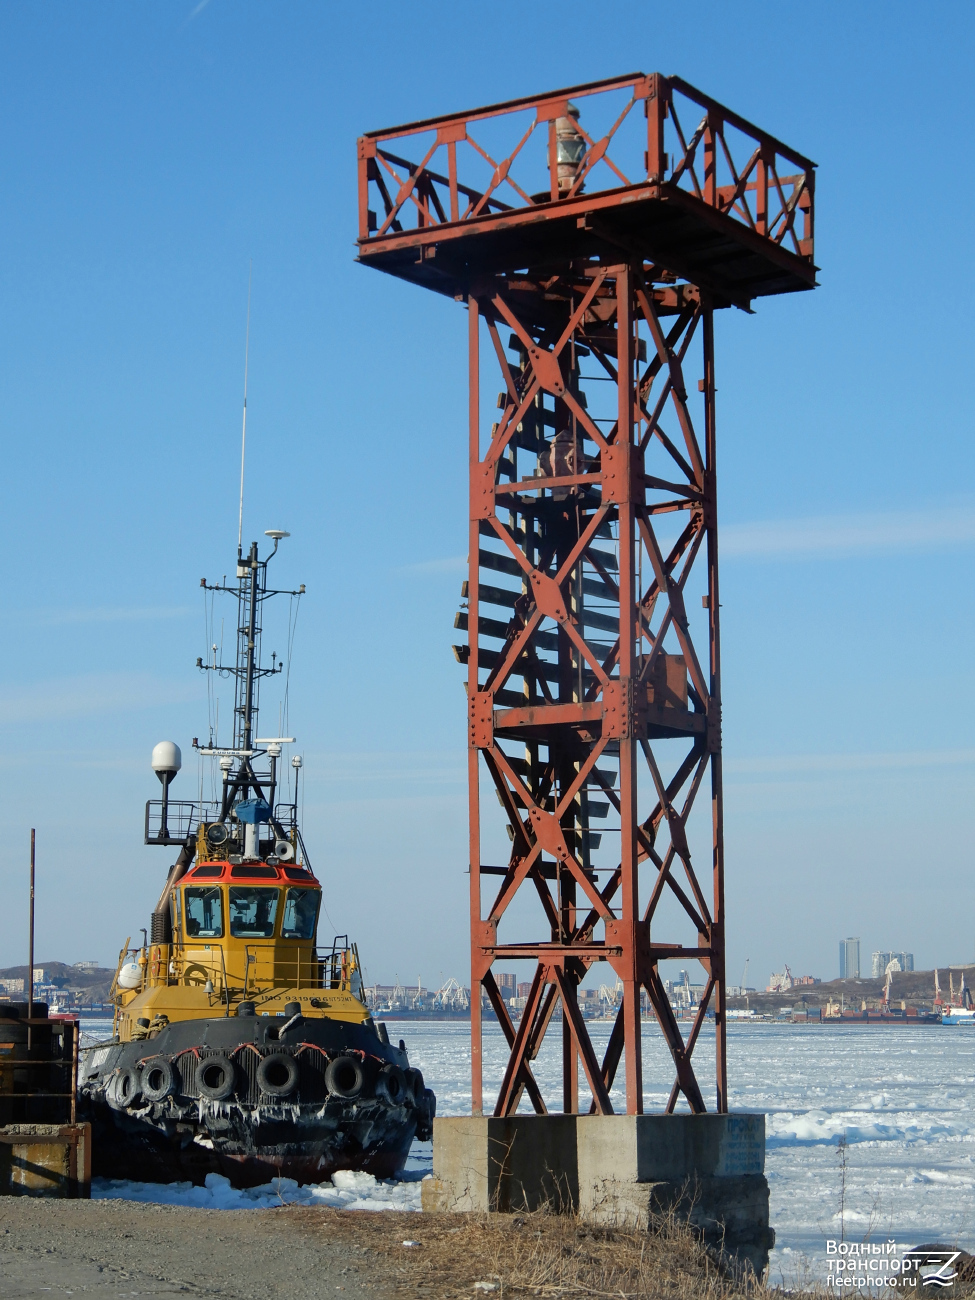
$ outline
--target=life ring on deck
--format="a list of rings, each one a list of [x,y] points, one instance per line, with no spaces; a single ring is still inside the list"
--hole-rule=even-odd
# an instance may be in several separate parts
[[[148,1102],[160,1102],[174,1094],[177,1083],[177,1073],[170,1059],[164,1056],[157,1056],[150,1059],[144,1063],[142,1073],[142,1094]]]
[[[224,1101],[233,1093],[235,1084],[235,1070],[232,1061],[222,1053],[200,1059],[195,1072],[195,1080],[198,1090],[202,1096],[212,1101]]]
[[[332,1059],[325,1072],[325,1082],[329,1093],[345,1099],[357,1098],[363,1090],[366,1081],[364,1067],[360,1061],[350,1055],[342,1055]]]
[[[298,1064],[293,1056],[279,1051],[268,1055],[261,1060],[257,1070],[257,1083],[262,1092],[271,1097],[285,1097],[291,1094],[297,1085],[299,1074]]]

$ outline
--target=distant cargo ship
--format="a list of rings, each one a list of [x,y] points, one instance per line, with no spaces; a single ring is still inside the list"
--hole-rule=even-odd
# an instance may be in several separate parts
[[[941,1023],[948,1025],[975,1025],[975,1007],[944,1005],[941,1011]]]
[[[879,1025],[896,1025],[912,1026],[921,1024],[934,1025],[942,1023],[942,1015],[938,1010],[931,1011],[910,1007],[901,1010],[884,1008],[872,1009],[832,1009],[828,1006],[822,1018],[824,1024],[848,1024],[856,1026]]]

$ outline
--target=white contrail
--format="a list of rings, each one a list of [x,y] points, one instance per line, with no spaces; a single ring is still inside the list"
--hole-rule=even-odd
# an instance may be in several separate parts
[[[730,558],[791,559],[809,557],[837,557],[858,554],[887,554],[965,546],[975,542],[975,510],[970,506],[947,506],[939,508],[860,514],[849,514],[722,525],[719,529],[719,544],[722,557]]]
[[[823,773],[972,765],[975,761],[975,749],[896,751],[891,752],[779,755],[755,757],[725,757],[724,768],[730,775],[772,775],[819,772]]]

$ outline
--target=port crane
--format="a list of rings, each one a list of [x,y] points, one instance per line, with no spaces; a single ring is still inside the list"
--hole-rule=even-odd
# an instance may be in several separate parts
[[[432,1002],[433,1008],[459,1010],[463,1011],[468,1009],[470,1004],[467,989],[451,976],[433,996]]]

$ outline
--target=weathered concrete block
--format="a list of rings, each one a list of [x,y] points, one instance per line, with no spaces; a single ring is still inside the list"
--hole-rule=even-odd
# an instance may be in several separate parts
[[[705,1115],[645,1115],[579,1116],[577,1122],[580,1189],[607,1176],[634,1183],[685,1179],[690,1176],[721,1178],[764,1173],[765,1150],[765,1116],[760,1114]]]
[[[577,1125],[579,1213],[597,1222],[646,1227],[670,1213],[689,1223],[708,1246],[752,1268],[761,1276],[775,1235],[769,1227],[769,1191],[764,1174],[765,1124],[763,1115],[709,1115],[582,1116]]]
[[[576,1147],[576,1115],[524,1116],[503,1118],[485,1117],[436,1118],[434,1122],[433,1155],[433,1178],[424,1180],[421,1190],[424,1211],[502,1211],[533,1210],[548,1206],[557,1211],[576,1209],[579,1200]]]

